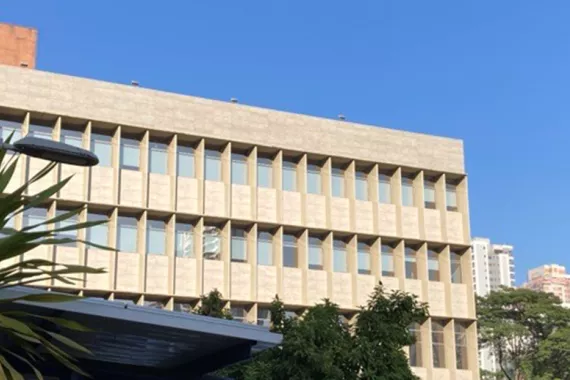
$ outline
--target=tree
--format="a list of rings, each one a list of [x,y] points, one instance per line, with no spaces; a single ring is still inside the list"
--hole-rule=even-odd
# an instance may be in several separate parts
[[[104,223],[104,221],[81,223],[59,228],[51,226],[75,216],[82,212],[83,208],[70,211],[41,223],[18,230],[9,227],[13,218],[29,209],[46,203],[70,181],[70,177],[36,194],[28,196],[27,191],[31,185],[50,173],[57,167],[56,163],[51,162],[21,186],[11,193],[4,193],[13,176],[19,159],[17,154],[5,163],[6,151],[0,148],[0,290],[16,286],[35,284],[39,281],[55,279],[67,284],[73,284],[78,278],[70,276],[92,273],[104,273],[104,269],[97,269],[79,265],[63,265],[50,260],[28,259],[22,255],[40,246],[79,242],[93,246],[97,245],[76,239],[61,236],[62,232],[78,230]],[[74,300],[79,297],[70,295],[51,293],[44,293],[15,298],[3,298],[0,302],[2,306],[0,313],[0,378],[14,380],[23,378],[15,367],[15,361],[28,366],[35,374],[38,379],[42,378],[40,371],[36,368],[35,363],[42,360],[48,355],[66,367],[78,373],[85,374],[76,364],[73,352],[78,351],[90,354],[88,350],[65,336],[65,330],[88,331],[85,327],[75,322],[56,317],[38,316],[14,309],[14,301],[47,302],[62,302]],[[96,246],[103,249],[109,248]],[[6,141],[10,141],[11,135]]]
[[[264,351],[254,357],[252,361],[225,370],[221,373],[239,380],[284,379],[302,380],[317,379],[365,379],[370,380],[415,379],[402,348],[414,342],[413,337],[408,330],[409,323],[423,321],[427,316],[427,306],[418,302],[416,297],[400,292],[394,292],[387,296],[380,285],[375,288],[368,303],[357,312],[356,321],[353,327],[341,322],[339,307],[327,300],[310,308],[300,319],[287,318],[281,301],[276,297],[271,306],[271,331],[283,333],[283,343],[275,348]]]
[[[224,303],[225,303],[222,299],[222,294],[216,288],[206,295],[202,295],[200,299],[200,305],[194,312],[199,315],[208,316],[216,318],[228,319],[229,320],[233,319],[231,313],[224,307]]]
[[[510,380],[536,379],[543,375],[545,368],[544,362],[541,366],[538,354],[542,346],[543,356],[548,342],[554,343],[551,337],[556,337],[558,329],[567,328],[570,322],[570,311],[562,307],[560,299],[551,294],[526,289],[503,288],[499,291],[491,292],[486,298],[477,298],[477,311],[479,323],[479,342],[482,347],[489,347],[497,359],[503,376]]]
[[[570,380],[570,327],[565,327],[556,330],[549,336],[539,344],[538,351],[536,355],[536,372],[540,374],[544,380]]]

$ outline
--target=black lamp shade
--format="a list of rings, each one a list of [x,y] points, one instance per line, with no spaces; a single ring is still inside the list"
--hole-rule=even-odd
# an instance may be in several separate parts
[[[34,157],[46,160],[78,166],[96,166],[99,162],[98,157],[90,151],[63,143],[35,137],[25,137],[12,144],[18,152]]]

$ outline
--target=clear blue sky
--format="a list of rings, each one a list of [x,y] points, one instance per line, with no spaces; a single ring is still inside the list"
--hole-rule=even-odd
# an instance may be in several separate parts
[[[485,0],[459,1],[455,0],[283,1],[260,0],[224,1],[26,1],[0,0],[0,21],[32,26],[39,29],[38,69],[125,83],[136,78],[142,86],[218,99],[239,98],[242,103],[328,117],[343,113],[352,121],[464,139],[469,179],[472,235],[515,245],[518,284],[524,279],[528,268],[552,262],[570,266],[564,238],[569,231],[570,199],[568,194],[570,111],[570,0]]]

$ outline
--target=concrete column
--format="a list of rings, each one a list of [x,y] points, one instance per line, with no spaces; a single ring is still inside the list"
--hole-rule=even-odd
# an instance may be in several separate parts
[[[379,225],[378,221],[379,217],[379,212],[378,208],[379,200],[379,173],[378,164],[374,164],[370,170],[368,177],[368,198],[373,204],[373,233],[379,236]]]
[[[413,181],[414,195],[414,205],[418,210],[418,217],[419,235],[421,240],[426,240],[425,231],[426,230],[424,214],[425,207],[424,190],[424,171],[422,170],[418,172]]]
[[[254,220],[257,220],[257,160],[257,156],[258,150],[256,145],[251,150],[248,156],[248,183],[250,187],[251,191],[251,195],[250,202],[251,206],[250,213]]]
[[[327,298],[331,299],[333,294],[332,291],[332,284],[333,262],[333,233],[329,232],[323,240],[322,244],[323,264],[323,268],[327,273]]]

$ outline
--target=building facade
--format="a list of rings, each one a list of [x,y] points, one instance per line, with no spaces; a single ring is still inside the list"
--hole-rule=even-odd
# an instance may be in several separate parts
[[[79,232],[79,238],[117,248],[116,252],[87,248],[84,244],[37,248],[25,256],[107,268],[106,274],[88,275],[70,288],[59,282],[43,283],[44,287],[173,310],[187,310],[197,304],[200,295],[218,288],[236,319],[259,324],[268,323],[267,307],[277,293],[295,315],[326,297],[337,303],[350,320],[380,280],[387,289],[411,292],[430,305],[430,319],[412,328],[419,341],[408,350],[412,367],[421,379],[478,379],[477,341],[471,259],[467,185],[462,141],[288,113],[9,66],[0,66],[0,128],[3,137],[12,132],[61,141],[96,152],[101,164],[91,168],[61,165],[57,171],[33,184],[30,195],[73,174],[71,181],[52,201],[14,218],[14,227],[29,226],[80,206],[87,206],[75,221],[106,219],[110,223]],[[45,161],[21,156],[10,191],[45,166]]]
[[[35,68],[36,54],[37,30],[30,28],[15,25],[0,23],[0,64],[6,65]]]
[[[561,299],[563,307],[570,307],[570,274],[566,273],[566,268],[563,266],[555,264],[551,264],[532,269],[528,271],[527,279],[527,283],[524,284],[524,287],[539,291],[551,293],[557,296]]]

